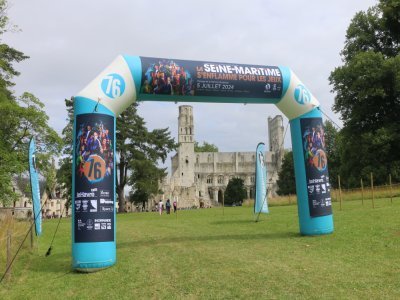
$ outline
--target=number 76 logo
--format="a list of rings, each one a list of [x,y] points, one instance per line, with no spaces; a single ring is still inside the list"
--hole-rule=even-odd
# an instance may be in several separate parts
[[[98,182],[104,179],[106,172],[106,166],[105,162],[100,156],[96,155],[91,155],[88,160],[84,163],[83,168],[83,173],[88,180],[92,183]]]
[[[101,82],[101,88],[104,94],[113,99],[122,96],[125,90],[125,82],[123,78],[123,77],[118,74],[114,73],[105,76]]]

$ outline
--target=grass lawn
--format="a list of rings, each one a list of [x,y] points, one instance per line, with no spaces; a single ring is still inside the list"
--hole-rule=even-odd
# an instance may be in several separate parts
[[[173,215],[158,215],[154,213],[134,213],[117,216],[117,265],[102,271],[89,274],[71,272],[71,259],[70,220],[63,219],[50,257],[44,257],[58,220],[45,221],[43,228],[44,235],[38,240],[36,249],[31,252],[26,246],[13,267],[12,279],[0,286],[0,299],[136,299],[140,298],[191,299],[228,298],[254,299],[279,298],[390,299],[400,299],[400,198],[395,198],[392,205],[389,199],[378,199],[373,210],[370,201],[365,201],[364,206],[358,201],[345,202],[341,212],[338,204],[334,202],[334,214],[335,232],[330,235],[314,237],[299,236],[297,210],[295,205],[270,207],[270,215],[262,215],[259,223],[253,223],[252,208],[246,207],[225,208],[223,216],[221,208],[186,211],[180,211],[177,218]],[[4,242],[0,242],[0,251],[4,252]],[[4,271],[4,259],[0,269]]]

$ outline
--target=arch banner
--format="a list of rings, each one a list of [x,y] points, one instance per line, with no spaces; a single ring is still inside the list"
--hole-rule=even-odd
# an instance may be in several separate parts
[[[300,233],[304,235],[319,235],[333,232],[333,224],[326,153],[322,141],[316,139],[311,149],[312,159],[308,155],[308,147],[304,142],[309,139],[308,131],[315,123],[322,134],[322,115],[318,108],[319,103],[308,89],[288,67],[280,66],[264,66],[227,63],[132,56],[123,55],[118,57],[81,91],[74,98],[74,139],[72,205],[72,252],[74,269],[89,272],[113,265],[116,261],[115,158],[115,118],[131,104],[136,101],[208,102],[213,103],[263,103],[276,105],[290,121],[297,190]]]

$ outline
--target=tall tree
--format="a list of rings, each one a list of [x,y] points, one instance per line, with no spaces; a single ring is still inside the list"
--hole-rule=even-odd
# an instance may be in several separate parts
[[[293,152],[289,151],[284,154],[284,155],[281,169],[278,174],[278,182],[277,180],[278,189],[277,191],[278,195],[285,195],[294,194],[296,193],[296,189],[294,169]]]
[[[137,113],[138,104],[136,103],[126,109],[117,119],[116,141],[117,155],[116,192],[118,196],[119,208],[119,212],[125,212],[125,187],[129,184],[132,188],[132,192],[141,196],[141,201],[147,200],[150,195],[158,192],[158,183],[166,174],[166,169],[157,167],[159,161],[165,162],[169,152],[176,148],[176,144],[171,136],[168,128],[160,129],[148,130],[144,120]],[[63,182],[66,191],[70,196],[72,192],[72,138],[73,134],[72,130],[73,126],[73,101],[66,99],[65,103],[67,108],[69,122],[62,132],[66,142],[64,150],[64,155],[58,175],[59,179]]]
[[[42,172],[51,166],[50,158],[53,154],[58,152],[62,142],[58,135],[48,124],[48,117],[44,109],[44,105],[40,100],[30,93],[24,93],[21,97],[16,97],[11,89],[14,85],[12,80],[14,76],[18,76],[19,72],[14,69],[14,64],[29,58],[21,52],[1,42],[1,35],[13,28],[10,24],[7,15],[7,1],[0,1],[0,116],[0,166],[0,201],[4,204],[8,204],[16,199],[17,195],[13,192],[12,178],[28,170],[28,145],[29,139],[33,136],[35,137],[37,146],[37,165]]]
[[[133,188],[133,192],[130,196],[130,200],[145,207],[146,203],[151,195],[155,195],[160,193],[159,184],[162,180],[167,174],[166,170],[157,166],[153,161],[146,159],[136,159],[132,161],[133,171],[130,176],[128,180],[128,184]]]
[[[336,68],[331,74],[329,79],[336,94],[333,110],[341,114],[344,125],[340,135],[341,145],[341,163],[340,172],[346,183],[350,186],[358,185],[360,177],[367,177],[370,172],[375,172],[376,184],[383,184],[390,173],[395,180],[400,180],[400,123],[396,121],[400,118],[400,59],[399,52],[400,48],[399,29],[399,1],[391,0],[383,0],[377,5],[364,12],[357,13],[353,19],[347,31],[345,46],[342,52],[344,65]]]
[[[169,152],[176,149],[177,145],[171,136],[168,128],[160,129],[155,129],[150,131],[146,128],[144,119],[137,114],[137,110],[138,104],[136,103],[126,109],[117,119],[117,151],[119,160],[117,163],[118,168],[117,179],[117,190],[119,205],[119,212],[125,212],[125,186],[129,183],[132,187],[133,191],[138,191],[139,194],[149,195],[158,192],[158,183],[166,174],[166,169],[158,168],[158,160],[164,163]]]
[[[63,155],[59,162],[60,166],[57,172],[57,181],[61,184],[62,188],[62,197],[67,199],[66,204],[65,203],[67,212],[71,205],[72,197],[72,174],[73,136],[73,117],[74,113],[73,108],[73,99],[65,99],[65,103],[67,111],[68,121],[67,125],[63,128],[62,134],[64,142]]]
[[[334,126],[332,122],[327,120],[324,124],[325,138],[325,148],[328,160],[328,167],[330,180],[330,184],[335,187],[337,187],[337,177],[340,172],[340,168],[341,162],[340,157],[341,142],[340,135],[338,129]]]
[[[224,203],[229,205],[236,204],[241,204],[246,197],[248,195],[244,186],[244,181],[243,179],[234,177],[235,178],[230,179],[226,188],[224,200]]]

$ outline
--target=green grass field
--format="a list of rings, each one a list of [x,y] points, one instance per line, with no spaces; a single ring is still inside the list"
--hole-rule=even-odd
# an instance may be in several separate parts
[[[361,205],[361,201],[346,201],[341,212],[338,203],[334,203],[335,232],[330,235],[314,237],[303,237],[298,234],[297,206],[291,205],[270,207],[270,215],[261,215],[261,222],[255,223],[251,207],[225,208],[223,216],[221,208],[186,211],[180,211],[177,218],[173,215],[158,215],[154,213],[137,213],[118,215],[117,232],[117,264],[109,269],[89,274],[71,272],[71,259],[70,220],[63,219],[50,257],[44,257],[57,222],[53,220],[44,222],[44,235],[38,240],[36,248],[31,253],[27,245],[13,267],[12,279],[0,286],[0,299],[49,299],[53,298],[92,299],[210,299],[298,298],[367,299],[400,299],[400,198],[395,198],[392,205],[389,199],[378,199],[373,210],[370,200]],[[4,243],[0,242],[0,250],[4,252]],[[1,267],[2,273],[4,269],[4,258]]]

